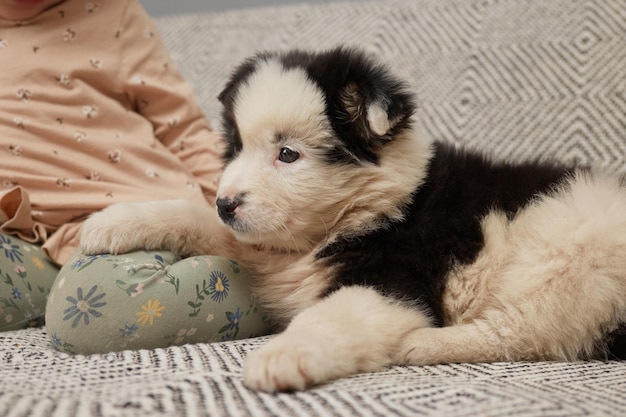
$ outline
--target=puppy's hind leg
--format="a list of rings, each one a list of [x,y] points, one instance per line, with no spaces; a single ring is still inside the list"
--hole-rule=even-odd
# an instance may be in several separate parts
[[[466,362],[490,362],[502,360],[575,360],[607,355],[624,355],[623,334],[626,317],[626,201],[626,191],[618,180],[606,177],[595,177],[582,173],[571,178],[560,189],[535,201],[506,226],[511,246],[507,248],[506,267],[494,276],[479,276],[481,280],[495,280],[487,295],[490,307],[474,312],[474,318],[456,326],[415,330],[405,338],[398,358],[401,363],[417,365]],[[608,353],[603,345],[609,341]]]
[[[406,335],[402,342],[396,358],[398,364],[413,365],[432,365],[448,363],[467,363],[492,362],[504,360],[504,350],[500,347],[499,336],[487,333],[476,323],[465,324],[446,327],[417,329]]]
[[[405,305],[395,300],[383,296],[371,288],[352,286],[341,289],[296,316],[286,330],[257,351],[250,354],[244,365],[244,383],[251,388],[271,392],[298,389],[357,373],[375,371],[396,362],[397,350],[404,335],[414,329],[432,325],[428,317],[417,308]]]

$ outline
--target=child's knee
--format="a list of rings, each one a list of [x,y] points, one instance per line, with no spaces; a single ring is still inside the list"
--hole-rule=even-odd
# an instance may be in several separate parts
[[[0,233],[0,295],[0,331],[13,330],[29,327],[36,327],[42,324],[46,304],[46,300],[53,282],[58,272],[58,268],[49,261],[40,247],[24,241],[16,237]]]
[[[87,256],[77,253],[61,270],[50,294],[46,314],[47,330],[55,346],[62,350],[83,354],[132,349],[163,347],[198,342],[208,342],[244,338],[268,333],[269,327],[250,290],[249,275],[237,264],[222,257],[200,256],[179,260],[169,253],[159,252],[135,252],[124,255]]]

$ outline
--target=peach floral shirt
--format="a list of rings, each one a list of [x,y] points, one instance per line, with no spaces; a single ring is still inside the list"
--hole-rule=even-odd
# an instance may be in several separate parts
[[[0,21],[0,217],[1,230],[32,242],[40,242],[52,260],[61,265],[78,245],[80,225],[88,215],[115,202],[181,198],[199,202],[212,202],[221,165],[219,154],[219,135],[211,129],[194,99],[192,90],[175,68],[153,24],[136,0],[68,0],[25,22]]]

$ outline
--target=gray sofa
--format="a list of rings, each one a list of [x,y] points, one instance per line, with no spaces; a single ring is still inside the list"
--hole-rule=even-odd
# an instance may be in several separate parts
[[[201,104],[211,120],[219,117],[218,93],[234,64],[260,49],[325,48],[341,43],[360,46],[382,57],[413,84],[419,97],[419,120],[425,133],[435,138],[486,151],[513,160],[535,156],[597,165],[626,174],[626,4],[625,0],[381,0],[369,2],[335,3],[164,17],[156,22],[181,71],[194,85]],[[141,416],[386,416],[626,416],[626,362],[460,364],[422,367],[392,367],[380,373],[353,376],[302,392],[271,395],[249,391],[241,383],[241,365],[247,353],[261,345],[267,338],[77,357],[56,351],[49,342],[44,328],[0,333],[0,416]]]

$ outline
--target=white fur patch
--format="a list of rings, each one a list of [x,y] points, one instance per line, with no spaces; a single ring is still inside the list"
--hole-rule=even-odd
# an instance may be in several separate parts
[[[289,129],[299,125],[304,125],[308,128],[319,128],[318,123],[324,120],[325,103],[323,94],[307,76],[303,70],[297,68],[286,70],[278,63],[274,61],[269,61],[261,64],[254,74],[250,77],[246,84],[242,85],[237,95],[235,110],[236,121],[245,145],[251,145],[258,140],[265,140],[268,133]]]

